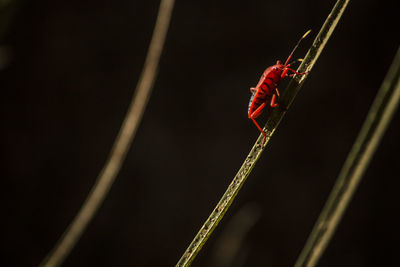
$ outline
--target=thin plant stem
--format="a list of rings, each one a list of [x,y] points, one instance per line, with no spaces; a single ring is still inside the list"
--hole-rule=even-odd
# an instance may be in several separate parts
[[[74,219],[59,240],[53,249],[42,262],[40,266],[51,267],[61,265],[75,245],[96,213],[105,198],[117,176],[132,142],[148,101],[155,78],[159,61],[163,48],[174,4],[174,0],[161,0],[158,14],[155,26],[143,69],[137,85],[136,90],[122,125],[111,150],[107,160],[88,196]]]
[[[295,267],[310,267],[315,266],[322,255],[335,231],[364,173],[367,168],[376,149],[392,118],[400,100],[400,47],[372,105],[359,134],[345,162],[329,197],[295,265]]]
[[[230,206],[263,152],[264,148],[262,144],[264,136],[260,135],[238,172],[222,197],[208,218],[198,232],[195,237],[178,262],[176,266],[189,266],[201,249],[226,212]],[[329,15],[300,66],[297,71],[300,72],[310,72],[334,30],[344,11],[349,1],[350,0],[338,0]],[[292,79],[281,98],[279,106],[273,110],[264,128],[266,135],[265,145],[267,144],[287,110],[308,75],[296,76]]]

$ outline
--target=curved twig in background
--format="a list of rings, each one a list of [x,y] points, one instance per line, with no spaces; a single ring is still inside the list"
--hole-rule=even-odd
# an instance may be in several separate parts
[[[125,158],[142,117],[143,113],[148,101],[155,78],[160,57],[164,44],[166,35],[169,25],[171,15],[174,4],[174,0],[161,0],[157,19],[143,70],[138,82],[135,93],[120,130],[112,148],[107,161],[100,173],[92,189],[83,205],[78,213],[56,245],[43,261],[40,265],[46,267],[59,266],[68,255],[75,245],[105,198],[119,171]]]
[[[217,205],[199,231],[178,262],[176,266],[189,266],[203,246],[228,209],[254,167],[264,148],[261,145],[264,137],[261,133],[260,135],[238,172]],[[350,0],[338,0],[329,15],[300,66],[297,71],[300,72],[311,71],[311,70],[334,30],[344,11],[349,1]],[[266,139],[265,144],[267,144],[293,100],[308,75],[296,76],[292,79],[281,98],[279,106],[273,110],[264,128],[266,135]]]
[[[385,78],[356,140],[344,164],[325,206],[320,215],[303,249],[294,267],[310,267],[315,266],[323,253],[338,225],[342,216],[364,173],[386,129],[392,118],[400,100],[400,47]]]

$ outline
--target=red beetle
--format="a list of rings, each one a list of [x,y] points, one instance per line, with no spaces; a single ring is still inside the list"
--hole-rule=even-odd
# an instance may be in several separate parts
[[[310,29],[302,36],[286,60],[285,64],[278,60],[276,64],[267,68],[262,75],[256,87],[249,88],[252,94],[249,102],[248,111],[248,116],[254,123],[260,131],[264,136],[262,145],[264,146],[266,139],[266,134],[258,124],[255,119],[260,115],[268,102],[271,108],[278,106],[277,100],[280,96],[279,92],[277,88],[282,79],[288,76],[291,76],[295,74],[299,75],[303,75],[307,73],[307,72],[300,73],[290,68],[292,63],[288,63],[291,59],[294,52],[300,43],[311,31]],[[289,70],[292,74],[288,74]]]

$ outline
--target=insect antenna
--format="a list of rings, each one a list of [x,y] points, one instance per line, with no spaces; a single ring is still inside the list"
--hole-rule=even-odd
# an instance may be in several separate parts
[[[302,40],[312,31],[310,30],[308,30],[299,40],[294,48],[287,59],[284,65],[285,66],[289,65],[288,64],[288,63],[292,57],[293,54],[299,45]]]
[[[304,59],[300,58],[296,60],[294,60],[285,66],[289,66],[297,62],[302,62],[303,60]]]

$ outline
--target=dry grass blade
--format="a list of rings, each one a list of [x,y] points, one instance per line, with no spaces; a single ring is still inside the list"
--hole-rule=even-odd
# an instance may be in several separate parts
[[[264,148],[261,145],[264,135],[260,135],[238,172],[217,205],[199,231],[178,262],[176,266],[189,266],[203,246],[228,209],[254,167]],[[311,71],[311,70],[325,46],[342,15],[349,1],[350,0],[338,0],[329,15],[300,66],[297,72]],[[266,133],[266,139],[265,143],[267,144],[294,98],[308,75],[297,76],[291,80],[282,97],[279,106],[275,108],[268,120],[264,129]]]
[[[42,262],[41,266],[51,267],[61,265],[75,245],[105,198],[121,167],[128,151],[141,119],[149,98],[156,74],[159,60],[164,44],[174,3],[174,0],[162,0],[160,4],[158,15],[148,52],[142,73],[138,82],[135,93],[118,135],[115,141],[109,156],[85,202],[76,216],[53,249]]]
[[[311,234],[297,261],[295,267],[310,267],[315,266],[323,253],[331,238],[337,226],[369,163],[387,127],[391,120],[400,100],[400,47],[394,59],[394,60],[369,112],[363,126],[343,167],[337,179],[336,183],[320,216],[317,221]]]

